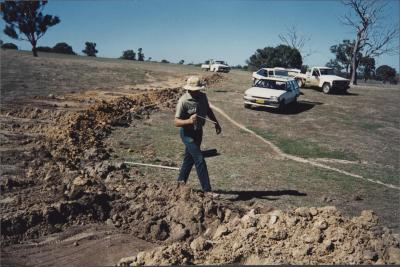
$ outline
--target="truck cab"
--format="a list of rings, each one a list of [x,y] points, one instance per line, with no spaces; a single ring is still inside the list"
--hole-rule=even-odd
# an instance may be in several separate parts
[[[230,68],[226,62],[221,60],[215,60],[215,62],[212,58],[211,60],[204,61],[206,62],[200,66],[203,70],[215,72],[229,72],[230,70]]]

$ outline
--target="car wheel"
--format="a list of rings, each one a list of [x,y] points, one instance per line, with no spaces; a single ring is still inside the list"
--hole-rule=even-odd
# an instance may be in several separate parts
[[[303,86],[303,81],[300,79],[298,79],[297,82],[299,87],[302,88]]]
[[[251,108],[251,105],[250,104],[246,104],[245,102],[244,107],[244,108],[249,109]]]
[[[330,94],[332,90],[331,89],[331,85],[328,83],[324,83],[322,89],[323,93],[328,94]]]

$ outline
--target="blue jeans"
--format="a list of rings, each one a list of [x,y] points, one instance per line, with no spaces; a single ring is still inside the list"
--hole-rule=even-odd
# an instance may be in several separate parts
[[[202,130],[191,130],[180,128],[180,134],[181,138],[185,146],[185,150],[184,157],[181,169],[179,174],[178,181],[182,181],[186,183],[193,165],[195,165],[198,177],[203,191],[211,191],[211,189],[208,172],[207,166],[200,148],[203,133]]]

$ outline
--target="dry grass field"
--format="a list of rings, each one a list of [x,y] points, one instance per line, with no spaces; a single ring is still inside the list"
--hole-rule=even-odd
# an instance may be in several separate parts
[[[223,130],[222,135],[216,135],[212,125],[206,123],[203,149],[218,149],[219,155],[207,159],[213,189],[222,195],[215,205],[236,206],[231,210],[239,212],[259,206],[288,211],[301,207],[315,207],[334,206],[346,217],[358,216],[362,210],[372,210],[379,218],[380,225],[387,228],[396,235],[400,234],[400,178],[399,174],[400,136],[399,110],[400,90],[395,87],[362,86],[352,87],[347,94],[326,95],[317,90],[304,88],[297,104],[282,112],[265,109],[244,109],[243,104],[243,92],[251,86],[251,72],[233,70],[227,74],[212,75],[192,66],[39,53],[39,58],[33,58],[29,52],[1,51],[1,166],[2,258],[3,264],[12,266],[86,265],[114,265],[121,258],[161,244],[157,236],[147,237],[141,235],[141,224],[146,225],[146,215],[124,214],[126,205],[139,209],[140,203],[130,195],[144,192],[150,187],[145,183],[166,185],[165,190],[176,180],[177,171],[144,167],[125,167],[120,162],[131,161],[179,167],[184,149],[173,121],[175,100],[183,93],[180,89],[188,75],[202,75],[210,80],[206,92],[211,103],[225,112],[230,118],[272,143],[288,158],[277,154],[273,147],[233,124],[216,111]],[[199,189],[199,184],[194,170],[189,180],[189,188]],[[63,204],[69,210],[66,215],[62,211]],[[123,112],[123,108],[133,111],[127,115]]]

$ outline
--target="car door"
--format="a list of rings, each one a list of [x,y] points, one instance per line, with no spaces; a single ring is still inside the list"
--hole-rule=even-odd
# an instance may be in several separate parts
[[[319,84],[319,78],[320,74],[318,69],[312,69],[311,75],[307,78],[308,81],[308,85],[311,86],[318,86]]]
[[[290,103],[294,101],[296,97],[296,94],[295,89],[293,83],[293,81],[288,81],[286,84],[286,91],[285,95],[286,103]]]
[[[296,81],[292,81],[294,88],[295,94],[296,92],[296,96],[297,98],[300,94],[300,89],[297,82]]]

